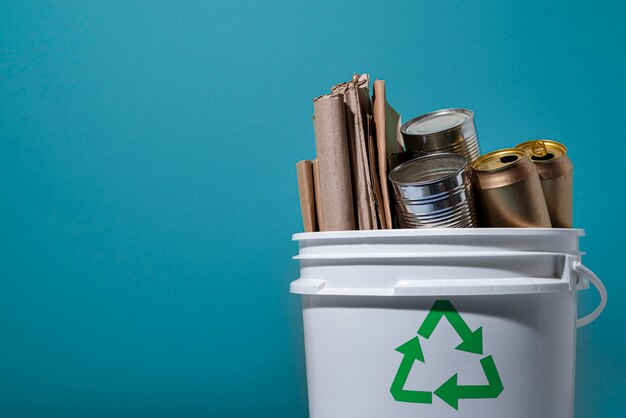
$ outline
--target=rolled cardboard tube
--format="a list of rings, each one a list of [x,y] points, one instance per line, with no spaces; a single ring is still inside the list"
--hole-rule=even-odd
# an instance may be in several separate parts
[[[350,159],[344,110],[344,99],[342,94],[329,94],[314,99],[314,125],[319,176],[319,186],[321,202],[321,209],[320,230],[332,231],[343,230],[353,230],[355,226],[350,168]]]
[[[310,160],[304,160],[297,163],[296,166],[298,186],[302,219],[305,232],[315,232],[317,228],[315,202],[314,181],[312,163]]]

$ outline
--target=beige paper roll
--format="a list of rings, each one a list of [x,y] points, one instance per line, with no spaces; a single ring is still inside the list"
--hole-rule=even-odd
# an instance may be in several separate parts
[[[319,185],[321,201],[321,220],[320,224],[326,231],[341,230],[353,230],[355,226],[354,217],[350,168],[350,160],[344,110],[344,99],[342,94],[329,94],[314,99],[314,126],[316,141],[316,149],[319,168]]]
[[[305,232],[315,232],[317,228],[315,202],[314,184],[312,162],[309,160],[304,160],[297,163],[296,166],[298,186],[302,219]]]

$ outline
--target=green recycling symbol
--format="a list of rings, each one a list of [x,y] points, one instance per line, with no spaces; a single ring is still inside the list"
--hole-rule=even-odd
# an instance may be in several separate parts
[[[404,356],[389,390],[396,401],[427,404],[432,404],[433,393],[456,410],[458,410],[459,399],[495,399],[501,394],[504,388],[494,361],[491,355],[481,358],[480,363],[487,379],[488,385],[457,385],[458,373],[453,375],[433,392],[423,391],[405,390],[404,387],[415,360],[426,363],[419,338],[429,339],[442,318],[446,318],[463,341],[455,349],[483,356],[482,326],[472,331],[449,300],[437,300],[432,307],[418,331],[417,336],[395,349]]]

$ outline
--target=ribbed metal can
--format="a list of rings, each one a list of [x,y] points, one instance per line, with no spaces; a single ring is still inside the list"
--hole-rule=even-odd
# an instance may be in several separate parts
[[[529,141],[519,144],[515,147],[526,151],[537,168],[553,228],[572,228],[573,199],[573,165],[566,153],[568,149],[562,144],[552,140],[543,139]]]
[[[389,178],[393,186],[399,223],[401,228],[454,228],[477,227],[478,223],[473,199],[469,166],[466,158],[462,155],[451,153],[437,153],[416,158],[400,165],[391,171]]]
[[[451,108],[431,112],[412,119],[402,125],[401,132],[407,151],[415,156],[419,156],[434,153],[455,153],[465,156],[470,164],[480,156],[480,148],[472,110],[460,108]]]
[[[508,148],[489,153],[482,156],[473,163],[472,183],[481,226],[488,227],[516,227],[547,228],[551,227],[550,218],[537,169],[524,150],[513,148]]]

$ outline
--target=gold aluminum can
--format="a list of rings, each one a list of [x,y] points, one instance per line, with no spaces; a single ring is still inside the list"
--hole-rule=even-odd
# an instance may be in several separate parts
[[[524,150],[513,148],[508,148],[489,153],[480,157],[472,164],[473,172],[472,180],[476,206],[479,213],[479,221],[481,226],[490,227],[513,227],[546,228],[552,227],[550,218],[537,169]]]
[[[552,140],[541,139],[529,141],[519,144],[515,147],[527,152],[537,169],[553,227],[560,228],[572,228],[573,199],[573,165],[567,154],[567,148],[562,144]]]

